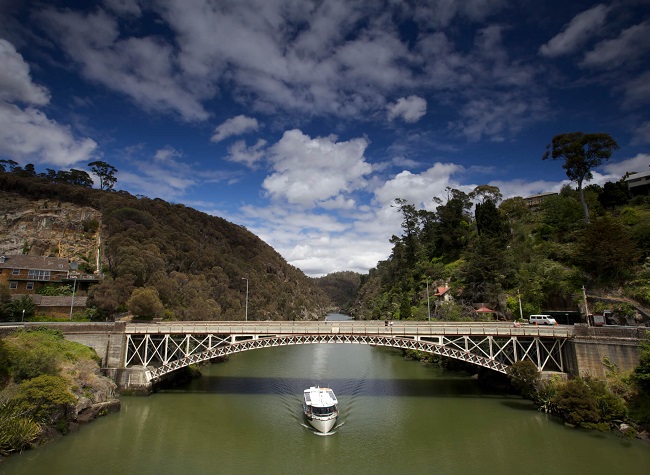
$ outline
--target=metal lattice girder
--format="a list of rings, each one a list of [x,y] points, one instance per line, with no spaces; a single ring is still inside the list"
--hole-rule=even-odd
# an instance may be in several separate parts
[[[533,361],[540,370],[564,371],[562,353],[563,345],[571,335],[567,328],[512,328],[496,324],[484,325],[414,325],[404,324],[397,328],[384,328],[376,324],[357,324],[347,325],[337,322],[325,327],[322,323],[306,324],[317,327],[317,331],[301,332],[295,330],[301,327],[292,322],[248,325],[225,323],[153,326],[135,326],[127,334],[125,365],[145,366],[149,379],[156,379],[179,368],[214,358],[256,349],[299,344],[363,344],[392,347],[425,352],[457,359],[505,373],[508,366],[523,359]],[[218,333],[209,330],[216,329]]]

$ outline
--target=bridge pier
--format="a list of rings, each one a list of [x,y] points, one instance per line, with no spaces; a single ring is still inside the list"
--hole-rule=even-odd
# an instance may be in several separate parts
[[[118,385],[118,390],[121,394],[140,395],[147,395],[151,393],[153,389],[153,385],[151,381],[149,381],[146,375],[147,368],[142,367],[130,367],[126,368],[105,368],[104,371],[107,377],[110,377]]]

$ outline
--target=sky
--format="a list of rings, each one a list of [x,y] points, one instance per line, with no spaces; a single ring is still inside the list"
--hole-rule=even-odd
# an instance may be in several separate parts
[[[391,255],[390,236],[400,234],[401,217],[394,200],[401,197],[419,208],[435,210],[434,198],[446,199],[448,187],[468,192],[480,185],[498,186],[505,198],[560,190],[568,181],[560,162],[540,158],[554,135],[568,132],[609,133],[621,147],[594,174],[593,184],[619,180],[626,172],[648,172],[650,164],[650,0],[588,1],[456,0],[141,0],[59,1],[0,0],[0,158],[34,164],[37,171],[78,169],[89,171],[88,163],[100,159],[118,168],[116,189],[188,206],[246,227],[276,249],[290,263],[312,277],[348,270],[364,273]]]

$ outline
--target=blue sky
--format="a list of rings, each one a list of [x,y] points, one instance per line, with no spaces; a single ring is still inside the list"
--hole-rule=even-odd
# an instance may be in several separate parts
[[[546,145],[558,132],[609,132],[622,148],[593,176],[596,183],[619,179],[626,172],[649,171],[650,151],[650,0],[621,0],[616,2],[496,0],[437,1],[355,0],[105,0],[99,2],[0,0],[0,157],[45,168],[88,170],[87,162],[102,159],[119,169],[116,188],[189,206],[245,226],[278,250],[289,262],[313,277],[340,270],[366,271],[390,255],[389,237],[400,232],[401,219],[392,202],[402,197],[422,208],[434,209],[433,197],[444,198],[447,186],[468,191],[481,184],[499,186],[505,198],[558,190],[568,181],[559,161],[541,161]]]

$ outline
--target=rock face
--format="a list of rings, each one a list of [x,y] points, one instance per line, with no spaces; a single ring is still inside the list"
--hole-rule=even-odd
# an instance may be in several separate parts
[[[0,191],[0,251],[0,255],[19,254],[26,253],[30,255],[66,257],[79,262],[87,261],[92,268],[96,268],[96,264],[101,218],[101,213],[95,209],[52,200],[32,200],[13,193]]]

